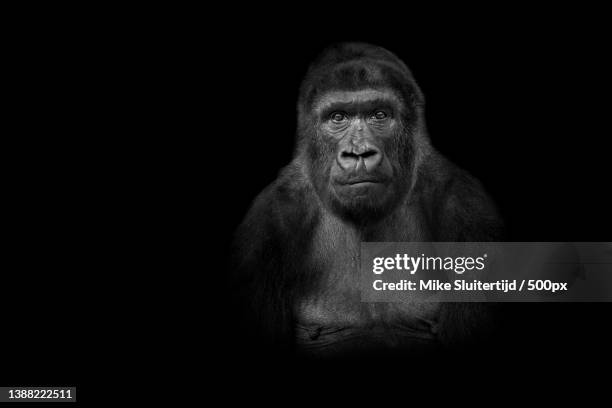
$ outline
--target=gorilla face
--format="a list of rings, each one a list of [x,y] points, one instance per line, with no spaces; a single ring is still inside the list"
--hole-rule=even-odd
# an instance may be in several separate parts
[[[423,112],[424,98],[406,65],[386,49],[365,44],[350,43],[332,46],[311,66],[302,84],[298,101],[298,158],[303,163],[312,184],[323,204],[336,214],[352,222],[363,223],[387,216],[404,197],[411,185],[416,152],[423,148],[424,120]]]
[[[325,171],[319,176],[325,179],[325,183],[320,183],[319,193],[336,211],[353,218],[363,220],[384,216],[394,205],[400,193],[398,180],[402,172],[397,148],[404,143],[398,143],[403,136],[401,118],[402,112],[402,105],[396,94],[389,90],[364,89],[355,91],[334,91],[324,94],[313,107],[317,125],[316,136],[319,144],[324,144],[326,153],[329,157]]]

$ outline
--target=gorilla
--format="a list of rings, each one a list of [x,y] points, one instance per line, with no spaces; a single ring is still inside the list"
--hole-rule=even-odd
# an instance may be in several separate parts
[[[232,291],[241,307],[240,320],[245,338],[256,339],[260,345],[308,356],[347,356],[357,352],[434,350],[469,343],[486,327],[490,314],[482,303],[367,303],[359,301],[360,242],[499,241],[502,235],[502,223],[494,205],[477,180],[451,163],[433,148],[428,138],[424,117],[424,98],[408,67],[391,52],[380,47],[361,43],[344,43],[331,46],[311,65],[301,86],[297,107],[298,117],[296,146],[292,161],[280,171],[277,179],[258,195],[236,233],[232,253]]]

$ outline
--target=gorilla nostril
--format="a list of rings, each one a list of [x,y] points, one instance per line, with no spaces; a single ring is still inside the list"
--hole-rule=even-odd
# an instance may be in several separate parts
[[[382,159],[382,155],[379,150],[374,148],[371,148],[361,154],[360,156],[364,162],[366,169],[366,171],[370,172],[377,168],[380,163],[381,163]]]
[[[358,160],[359,156],[359,155],[356,154],[351,152],[343,151],[341,154],[341,158],[344,159],[354,160]]]
[[[369,150],[359,155],[364,159],[368,158],[377,154],[377,151],[373,150]]]
[[[359,159],[358,155],[350,151],[341,151],[337,157],[337,161],[341,168],[348,170],[354,167],[358,163]]]

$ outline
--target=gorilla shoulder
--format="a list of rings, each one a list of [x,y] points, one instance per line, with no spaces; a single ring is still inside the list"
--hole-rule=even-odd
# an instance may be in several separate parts
[[[243,224],[257,224],[260,233],[262,228],[271,229],[279,233],[289,234],[303,229],[307,224],[311,224],[317,215],[317,206],[315,194],[300,166],[294,161],[281,170],[276,180],[267,186],[256,198],[252,204]]]
[[[421,190],[421,194],[428,198],[431,211],[430,215],[435,225],[434,229],[438,232],[438,239],[450,241],[495,241],[502,240],[504,227],[497,209],[493,201],[486,192],[480,181],[442,156],[438,156],[433,160],[428,160],[419,173],[419,183],[415,188]]]

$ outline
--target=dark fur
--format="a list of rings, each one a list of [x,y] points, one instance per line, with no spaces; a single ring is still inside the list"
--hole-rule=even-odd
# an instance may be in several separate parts
[[[392,89],[398,96],[402,103],[401,130],[383,147],[393,166],[393,199],[367,216],[343,219],[341,225],[354,225],[361,241],[493,241],[501,238],[501,222],[491,201],[475,179],[449,162],[432,148],[427,137],[424,120],[424,99],[408,68],[387,50],[364,44],[340,44],[329,49],[311,67],[301,88],[298,104],[297,145],[293,161],[281,171],[278,178],[257,197],[236,235],[233,262],[236,299],[243,304],[245,327],[248,333],[278,347],[292,347],[294,322],[293,309],[297,301],[304,296],[324,290],[321,277],[329,272],[327,255],[316,252],[315,237],[329,217],[342,218],[343,209],[326,198],[328,186],[325,180],[335,156],[334,147],[317,136],[317,120],[312,107],[320,97],[330,90],[358,90],[367,88]],[[467,337],[481,323],[480,306],[472,304],[445,304],[439,318],[443,329],[439,336],[442,341],[450,344]],[[352,209],[349,214],[359,213],[360,209]]]

